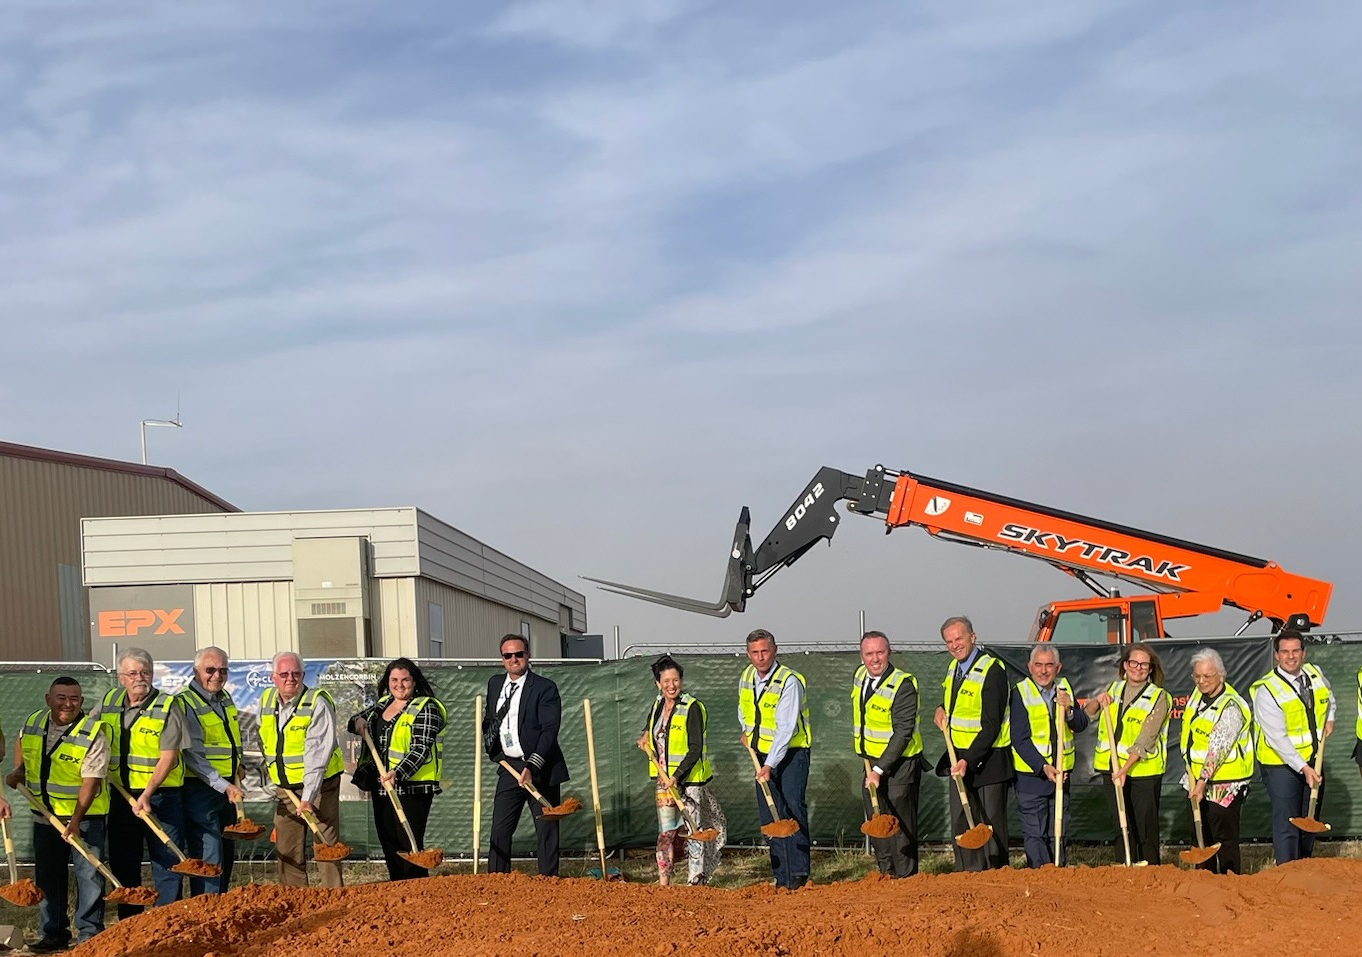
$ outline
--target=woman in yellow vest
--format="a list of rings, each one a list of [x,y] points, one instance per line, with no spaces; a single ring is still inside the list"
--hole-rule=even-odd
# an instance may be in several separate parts
[[[379,699],[369,708],[350,718],[348,728],[358,736],[366,726],[381,756],[385,758],[384,768],[376,768],[367,747],[362,747],[352,782],[369,793],[374,822],[391,881],[430,876],[428,871],[399,856],[412,850],[391,801],[384,792],[383,782],[390,783],[396,791],[417,842],[422,847],[433,798],[441,791],[442,739],[447,714],[420,668],[408,658],[400,657],[388,665],[377,683]]]
[[[1132,860],[1160,864],[1159,810],[1163,775],[1167,759],[1167,731],[1172,699],[1163,688],[1164,672],[1156,652],[1148,643],[1138,642],[1124,646],[1119,660],[1117,680],[1083,706],[1089,715],[1097,719],[1097,741],[1094,751],[1094,770],[1105,777],[1110,786],[1106,788],[1113,822],[1118,822],[1116,788],[1120,790],[1126,806]],[[1116,744],[1116,760],[1113,765],[1110,743],[1113,736]]]
[[[655,797],[659,830],[656,857],[660,885],[669,885],[678,857],[687,856],[688,885],[707,884],[719,862],[720,850],[726,839],[726,825],[719,805],[707,786],[713,775],[706,747],[707,714],[703,703],[682,691],[683,667],[669,655],[664,655],[652,664],[652,672],[658,691],[638,746],[650,755],[649,774],[655,777]],[[680,829],[684,816],[668,792],[674,789],[682,798],[686,811],[699,829],[716,829],[719,836],[709,842],[688,841]]]
[[[1192,677],[1195,688],[1183,711],[1180,747],[1187,768],[1181,783],[1192,801],[1198,802],[1204,830],[1203,838],[1207,845],[1219,842],[1221,846],[1215,857],[1199,866],[1220,873],[1241,873],[1239,838],[1241,810],[1255,766],[1252,737],[1251,709],[1248,704],[1225,680],[1225,668],[1221,656],[1212,649],[1201,649],[1192,656]]]

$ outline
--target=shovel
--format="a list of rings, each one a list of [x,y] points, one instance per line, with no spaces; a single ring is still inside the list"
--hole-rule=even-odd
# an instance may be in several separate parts
[[[10,883],[0,888],[0,897],[16,906],[25,907],[35,906],[44,899],[45,895],[30,879],[19,880],[13,842],[9,829],[7,818],[0,818],[0,829],[3,833],[3,840],[6,852],[10,875]]]
[[[955,842],[961,847],[968,850],[976,850],[985,846],[992,836],[993,828],[987,823],[975,823],[962,777],[951,771],[951,778],[955,784],[968,827],[965,832],[955,836]],[[957,761],[955,749],[947,726],[943,732],[952,769]]]
[[[899,823],[896,817],[881,812],[877,794],[877,788],[871,787],[868,791],[871,803],[872,816],[860,826],[861,832],[869,837],[881,839],[892,837],[899,831]],[[863,758],[864,768],[867,778],[871,771],[870,759]]]
[[[327,843],[321,832],[320,825],[312,813],[303,811],[301,807],[301,799],[290,789],[282,787],[278,789],[286,795],[315,837],[313,856],[319,862],[335,862],[346,858],[351,852],[350,846],[339,840],[334,843]]]
[[[1198,866],[1212,859],[1217,854],[1221,847],[1220,841],[1208,847],[1204,845],[1202,818],[1200,806],[1200,801],[1194,795],[1191,799],[1194,830],[1197,847],[1188,849],[1179,853],[1179,858],[1183,863],[1194,866]]]
[[[398,854],[402,859],[418,867],[429,870],[438,866],[443,861],[443,850],[438,848],[422,850],[415,837],[404,809],[392,783],[380,777],[385,791],[403,828],[412,852]],[[380,769],[386,766],[371,736],[366,722],[362,728],[362,737],[374,761],[376,769]]]
[[[1118,761],[1115,735],[1109,712],[1103,708],[1103,725],[1107,734],[1113,786],[1118,814],[1118,819],[1123,841],[1125,865],[1127,867],[1148,865],[1146,861],[1132,862],[1128,821],[1123,789],[1115,784],[1114,777]]]
[[[558,820],[566,817],[576,812],[581,806],[580,801],[574,797],[569,797],[558,805],[551,805],[535,787],[529,781],[520,785],[541,805],[541,816],[547,820]],[[518,780],[519,774],[506,760],[502,759],[498,762],[512,777]]]
[[[1327,832],[1332,829],[1329,824],[1319,821],[1315,818],[1318,802],[1319,789],[1320,785],[1316,783],[1311,789],[1307,815],[1303,817],[1295,817],[1289,818],[1290,823],[1302,831],[1314,834]],[[1326,737],[1322,738],[1318,747],[1313,765],[1316,775],[1322,774],[1322,766],[1324,747]]]
[[[136,800],[117,779],[110,779],[113,786],[134,810],[134,814],[141,818],[163,844],[173,852],[180,861],[168,869],[174,872],[195,877],[211,878],[221,875],[221,867],[203,860],[188,858],[169,836],[161,825],[149,810],[142,814],[138,814],[135,808]]]
[[[33,808],[45,817],[54,828],[63,835],[63,839],[79,853],[113,885],[114,889],[104,896],[107,901],[129,905],[144,906],[155,904],[158,893],[153,889],[141,887],[126,887],[120,883],[109,869],[76,834],[68,836],[64,834],[66,824],[41,802],[37,798],[22,782],[14,786],[26,799]]]
[[[481,800],[482,787],[481,785],[483,749],[482,744],[481,729],[483,717],[483,696],[478,694],[475,698],[474,731],[474,761],[473,784],[472,829],[472,874],[477,875],[478,871],[480,851]]]
[[[793,836],[799,829],[799,823],[793,819],[781,819],[778,814],[772,794],[766,781],[758,781],[759,785],[769,809],[772,821],[760,827],[761,834],[771,838],[785,838]],[[745,743],[745,747],[751,759],[755,772],[759,773],[762,766],[754,750]]]
[[[237,822],[223,827],[223,836],[227,838],[245,840],[256,840],[265,833],[265,827],[250,819],[246,815],[242,801],[239,799],[233,802],[237,812]]]
[[[601,861],[600,872],[601,879],[609,879],[623,880],[623,874],[617,869],[611,871],[608,867],[601,808],[600,803],[591,708],[589,699],[584,697],[582,701],[587,744],[595,829],[598,849]]]
[[[1065,749],[1065,733],[1067,729],[1063,717],[1063,713],[1056,700],[1055,715],[1055,766],[1057,771],[1055,801],[1053,863],[1057,866],[1062,866],[1064,806],[1064,783],[1065,773],[1063,769]]]
[[[676,787],[672,786],[665,789],[665,793],[674,801],[679,810],[688,829],[687,839],[701,842],[712,842],[718,837],[717,829],[700,829],[687,810],[681,795]],[[661,772],[661,765],[651,745],[651,740],[646,734],[642,740],[641,746],[655,767]]]

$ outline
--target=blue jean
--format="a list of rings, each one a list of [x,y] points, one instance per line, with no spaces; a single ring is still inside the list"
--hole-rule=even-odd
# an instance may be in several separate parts
[[[793,818],[799,825],[799,830],[789,838],[767,838],[773,875],[777,887],[798,888],[806,882],[810,871],[810,836],[806,800],[806,793],[810,764],[810,753],[808,748],[791,748],[778,767],[772,769],[769,786],[778,817],[782,819]],[[755,787],[760,824],[764,825],[774,821],[759,783]]]
[[[115,792],[111,797],[108,827],[108,857],[110,869],[121,885],[132,887],[141,886],[143,854],[150,861],[154,886],[157,892],[157,907],[181,900],[183,884],[181,875],[169,869],[179,862],[172,851],[135,815],[127,801]],[[151,810],[171,841],[182,846],[183,830],[183,808],[180,787],[163,788],[154,793],[150,802]],[[117,909],[120,920],[142,912],[144,906],[119,903]]]
[[[235,842],[222,836],[222,828],[235,822],[235,809],[226,796],[199,779],[186,776],[181,791],[182,795],[185,842],[183,848],[187,856],[219,866],[222,870],[220,876],[212,878],[189,876],[189,890],[191,896],[223,893],[229,887],[232,868],[235,860]]]
[[[1305,816],[1308,810],[1310,789],[1306,784],[1304,776],[1285,765],[1265,765],[1261,765],[1261,776],[1270,800],[1272,837],[1275,863],[1279,864],[1311,857],[1316,836],[1290,824],[1290,818]],[[1322,781],[1316,811],[1317,818],[1323,803],[1324,786]]]
[[[32,838],[35,867],[35,884],[46,895],[39,905],[38,930],[44,940],[60,943],[70,943],[70,924],[67,917],[68,897],[68,862],[74,865],[76,896],[74,923],[78,942],[84,942],[104,930],[104,879],[93,865],[62,839],[61,834],[44,819],[34,817]],[[83,818],[79,828],[81,839],[99,860],[103,860],[106,825],[105,816]]]
[[[1029,780],[1024,785],[1019,779],[1015,791],[1027,865],[1030,868],[1038,868],[1046,864],[1054,863],[1054,837],[1053,828],[1055,805],[1055,790],[1053,784],[1033,791],[1034,784]],[[1066,787],[1064,813],[1064,829],[1068,830],[1070,815],[1069,791]],[[1062,845],[1060,867],[1067,863],[1067,847]]]

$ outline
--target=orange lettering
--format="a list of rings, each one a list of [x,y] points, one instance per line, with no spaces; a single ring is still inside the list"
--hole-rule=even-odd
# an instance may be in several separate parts
[[[125,614],[120,611],[103,611],[97,615],[98,631],[100,637],[118,637],[125,636]]]
[[[141,609],[128,611],[126,615],[126,636],[135,636],[141,628],[151,626],[156,618],[150,610]]]
[[[184,611],[183,607],[168,611],[159,609],[155,613],[159,620],[158,626],[153,634],[159,635],[169,633],[184,635],[184,629],[175,622]]]

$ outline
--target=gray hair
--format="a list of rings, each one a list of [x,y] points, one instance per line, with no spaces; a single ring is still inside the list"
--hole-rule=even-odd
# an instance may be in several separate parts
[[[1195,669],[1198,664],[1209,663],[1221,678],[1226,677],[1226,670],[1221,655],[1213,649],[1203,648],[1196,652],[1191,659],[1192,668]]]
[[[1028,658],[1028,663],[1035,663],[1037,657],[1041,654],[1049,654],[1053,656],[1055,665],[1062,664],[1059,648],[1052,643],[1048,642],[1038,642],[1033,645]]]
[[[965,627],[969,635],[975,636],[974,628],[969,618],[965,616],[952,616],[944,621],[940,627],[940,632],[943,638],[945,630],[953,625],[959,624]]]
[[[154,663],[149,651],[139,647],[129,647],[118,653],[117,666],[120,671],[125,661],[133,661],[149,671],[154,671]]]
[[[221,648],[214,646],[208,646],[197,651],[193,661],[193,667],[197,670],[203,663],[206,658],[211,657],[219,658],[226,665],[229,661],[227,653]]]
[[[272,660],[271,672],[277,672],[280,661],[286,658],[292,658],[298,662],[298,670],[302,671],[305,670],[305,664],[300,654],[295,651],[287,650],[276,653]]]

